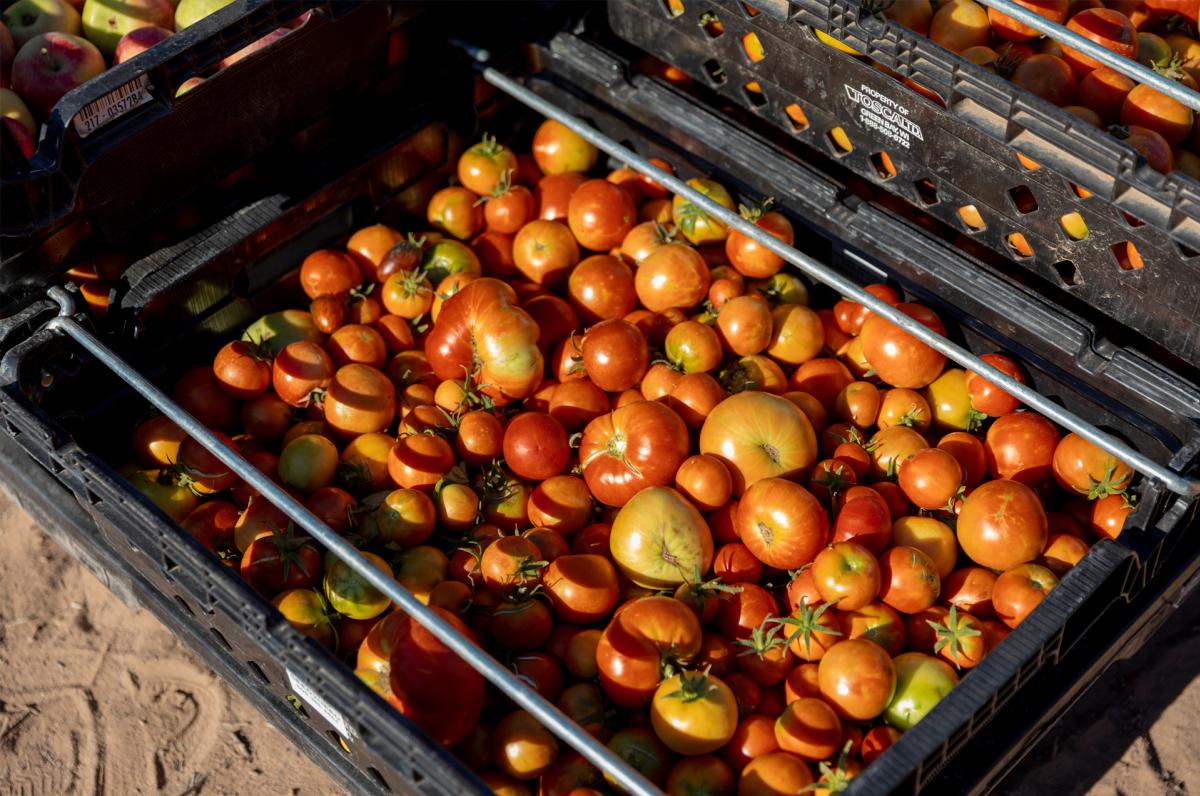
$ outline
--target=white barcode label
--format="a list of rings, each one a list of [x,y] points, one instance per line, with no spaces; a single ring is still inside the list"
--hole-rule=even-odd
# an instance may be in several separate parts
[[[348,741],[354,740],[356,736],[351,724],[343,714],[331,705],[302,679],[289,668],[286,672],[293,692],[303,705],[314,710],[331,724],[342,738]]]
[[[138,107],[148,102],[152,99],[149,89],[149,75],[143,74],[103,96],[93,101],[83,108],[74,118],[73,123],[78,134],[82,137],[87,137],[105,125]]]

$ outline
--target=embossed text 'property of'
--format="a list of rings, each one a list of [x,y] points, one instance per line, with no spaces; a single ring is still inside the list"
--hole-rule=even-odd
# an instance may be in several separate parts
[[[846,84],[844,88],[849,101],[858,107],[859,121],[863,126],[876,130],[906,148],[911,148],[911,139],[924,140],[920,126],[908,117],[908,109],[894,100],[865,85],[856,88]]]

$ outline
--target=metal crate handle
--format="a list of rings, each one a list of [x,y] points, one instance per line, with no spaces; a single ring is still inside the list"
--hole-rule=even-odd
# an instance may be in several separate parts
[[[1105,433],[1090,423],[998,370],[969,351],[946,339],[870,293],[824,264],[783,243],[772,235],[697,191],[675,176],[667,173],[633,151],[611,139],[496,69],[483,66],[490,57],[489,52],[453,41],[482,65],[482,78],[532,109],[563,124],[597,147],[678,195],[701,207],[705,212],[775,253],[813,279],[832,287],[844,296],[859,302],[957,363],[979,374],[1031,407],[1106,451],[1135,470],[1162,483],[1170,491],[1186,497],[1200,496],[1200,480],[1188,478],[1154,461]]]
[[[629,792],[638,796],[661,796],[661,791],[539,693],[519,681],[513,673],[476,644],[464,636],[396,581],[379,570],[354,547],[236,451],[228,447],[207,428],[132,367],[88,330],[74,316],[74,300],[62,287],[52,287],[46,292],[59,306],[59,315],[47,322],[44,328],[65,334],[74,340],[240,477],[399,607],[521,707],[525,709],[562,740],[611,777]]]

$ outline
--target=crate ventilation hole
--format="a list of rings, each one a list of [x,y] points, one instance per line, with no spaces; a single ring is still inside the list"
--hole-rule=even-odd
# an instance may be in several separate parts
[[[890,157],[886,151],[881,151],[870,155],[869,159],[877,175],[881,181],[887,181],[893,178],[897,175],[897,170]]]
[[[794,133],[799,133],[805,131],[809,126],[809,122],[807,117],[802,108],[796,103],[791,103],[784,108],[784,112],[792,127]]]
[[[838,126],[831,129],[826,135],[832,151],[836,157],[843,157],[853,151],[853,146],[848,136],[842,127]]]
[[[711,39],[715,39],[724,34],[724,27],[717,16],[711,12],[704,12],[699,19],[699,23],[703,30]]]

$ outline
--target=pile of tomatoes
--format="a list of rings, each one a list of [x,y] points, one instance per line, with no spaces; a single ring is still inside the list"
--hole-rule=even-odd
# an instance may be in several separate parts
[[[568,128],[547,120],[522,156],[489,137],[462,153],[455,183],[430,197],[426,231],[407,235],[379,225],[359,230],[344,246],[309,254],[296,274],[308,304],[265,316],[176,384],[173,398],[417,596],[654,782],[673,793],[791,794],[817,780],[819,792],[836,792],[919,720],[1024,619],[1098,538],[1115,538],[1128,511],[1129,468],[1048,421],[853,300],[811,309],[805,284],[772,252],[626,167],[592,179],[599,153]],[[135,429],[130,480],[306,634],[348,661],[367,684],[502,793],[586,794],[611,787],[597,770],[485,684],[482,678],[355,573],[294,529],[288,519],[167,419],[156,416]],[[936,313],[879,283],[870,292],[935,331],[946,331]],[[741,211],[771,235],[793,242],[788,218],[762,204]],[[730,209],[735,201],[719,182],[693,178],[690,185]],[[988,354],[987,361],[1020,380],[1023,371],[1004,354]]]
[[[952,0],[931,5],[930,0],[897,0],[882,4],[882,13],[971,61],[1001,75],[1017,85],[1096,126],[1105,128],[1143,154],[1153,169],[1166,173],[1178,169],[1200,180],[1200,134],[1190,107],[1146,85],[1137,83],[1083,53],[1040,34],[1023,23],[971,0]],[[1193,0],[1015,0],[1018,4],[1114,52],[1197,91],[1200,74],[1200,44],[1196,37],[1198,4]],[[826,36],[824,40],[840,48],[850,48]]]

